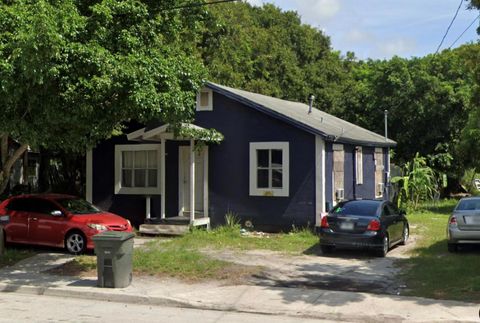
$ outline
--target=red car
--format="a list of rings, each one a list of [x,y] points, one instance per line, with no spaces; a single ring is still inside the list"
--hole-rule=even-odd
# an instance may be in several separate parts
[[[65,248],[69,253],[76,254],[82,253],[87,249],[94,249],[92,236],[103,231],[121,231],[132,232],[132,227],[129,221],[117,215],[99,210],[87,201],[73,196],[57,194],[41,194],[37,195],[22,195],[9,198],[0,204],[0,215],[9,215],[11,221],[4,227],[6,243],[33,244]]]

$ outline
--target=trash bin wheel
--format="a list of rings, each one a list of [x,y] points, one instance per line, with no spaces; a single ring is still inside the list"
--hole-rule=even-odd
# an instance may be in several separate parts
[[[81,254],[85,252],[87,242],[85,236],[82,232],[78,231],[71,231],[66,235],[65,240],[65,247],[68,252],[72,254]]]

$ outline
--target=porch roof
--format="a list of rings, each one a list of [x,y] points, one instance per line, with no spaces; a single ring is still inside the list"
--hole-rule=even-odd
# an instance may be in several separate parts
[[[188,140],[193,139],[198,140],[202,140],[202,138],[197,138],[193,135],[187,136],[179,136],[175,137],[173,132],[171,130],[170,124],[164,124],[153,128],[149,128],[145,127],[135,131],[127,134],[127,139],[130,141],[158,141],[163,138],[171,140]],[[207,131],[207,129],[201,127],[190,123],[181,123],[180,129],[185,130]],[[181,131],[184,133],[186,131]]]

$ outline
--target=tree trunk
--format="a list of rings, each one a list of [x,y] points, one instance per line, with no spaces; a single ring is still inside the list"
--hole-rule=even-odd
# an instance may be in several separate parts
[[[4,192],[7,186],[9,181],[12,168],[17,160],[21,157],[28,148],[28,144],[21,144],[10,156],[8,146],[8,135],[2,132],[0,140],[1,165],[0,174],[0,195]]]

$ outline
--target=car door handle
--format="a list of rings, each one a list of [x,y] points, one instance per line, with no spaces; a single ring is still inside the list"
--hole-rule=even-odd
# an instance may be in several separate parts
[[[30,218],[30,221],[36,221],[39,219],[37,218]]]

